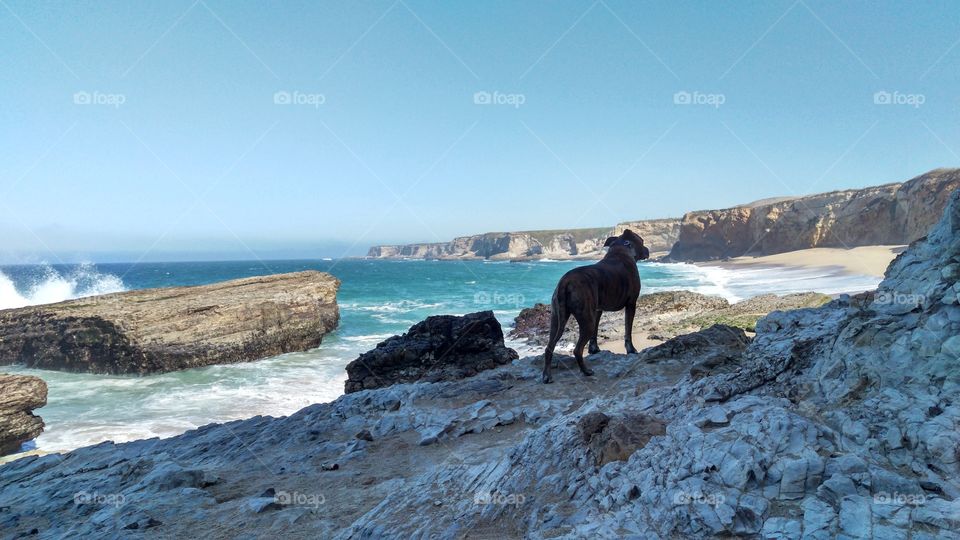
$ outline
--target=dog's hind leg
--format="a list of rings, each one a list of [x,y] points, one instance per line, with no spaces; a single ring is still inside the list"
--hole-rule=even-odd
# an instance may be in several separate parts
[[[628,354],[637,354],[637,351],[634,346],[632,340],[632,333],[636,307],[636,298],[635,298],[628,302],[625,308],[625,352]]]
[[[577,315],[577,321],[580,329],[579,336],[575,349],[575,358],[582,373],[587,376],[591,376],[595,373],[585,365],[583,356],[584,348],[591,339],[591,333],[595,326],[594,320],[597,314],[591,310],[586,315]]]
[[[589,342],[588,350],[589,354],[595,354],[600,352],[601,350],[598,345],[598,335],[600,319],[602,315],[602,311],[597,310],[595,317],[595,322],[593,326],[593,330],[591,338]]]
[[[557,299],[555,295],[551,310],[550,337],[544,353],[544,365],[543,369],[542,382],[546,384],[554,382],[551,374],[554,350],[556,345],[563,333],[569,316],[562,302]]]

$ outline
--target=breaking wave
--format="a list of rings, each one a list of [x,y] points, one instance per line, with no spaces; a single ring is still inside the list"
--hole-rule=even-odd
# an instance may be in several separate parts
[[[123,282],[120,277],[99,272],[93,264],[85,263],[61,272],[49,265],[31,268],[30,273],[17,277],[16,281],[4,272],[0,270],[0,310],[34,305],[51,303],[88,296],[112,293],[126,290]]]

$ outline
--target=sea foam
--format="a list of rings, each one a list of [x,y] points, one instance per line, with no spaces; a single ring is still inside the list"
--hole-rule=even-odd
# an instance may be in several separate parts
[[[7,274],[0,271],[0,310],[56,302],[89,296],[119,292],[126,290],[121,278],[111,274],[100,273],[93,264],[85,263],[63,273],[48,265],[38,267],[22,279],[25,283],[19,288]]]

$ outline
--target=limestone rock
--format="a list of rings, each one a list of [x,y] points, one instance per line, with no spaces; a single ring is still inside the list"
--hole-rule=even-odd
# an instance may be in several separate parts
[[[121,374],[141,374],[170,371],[213,364],[248,361],[317,347],[325,334],[335,328],[340,318],[335,296],[341,282],[329,274],[307,271],[294,273],[240,279],[203,286],[140,290],[91,297],[51,304],[0,311],[0,365],[18,363],[34,368],[78,372]]]
[[[679,235],[679,219],[658,219],[620,223],[612,228],[605,228],[487,233],[456,238],[449,242],[374,246],[369,249],[367,256],[374,258],[519,260],[548,258],[553,259],[598,259],[604,255],[604,243],[607,237],[620,234],[627,227],[641,235],[651,252],[668,251]]]

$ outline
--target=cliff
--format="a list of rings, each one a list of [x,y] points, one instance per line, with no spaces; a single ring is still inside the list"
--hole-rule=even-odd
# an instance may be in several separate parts
[[[774,312],[757,322],[753,340],[735,328],[720,326],[676,338],[642,356],[601,353],[588,358],[597,376],[584,378],[569,357],[561,358],[554,385],[539,384],[540,357],[527,357],[461,380],[402,384],[347,394],[331,403],[313,405],[285,418],[260,417],[197,429],[177,437],[91,446],[62,455],[28,456],[0,467],[0,529],[12,536],[194,537],[226,538],[271,535],[301,538],[752,538],[960,538],[960,429],[960,304],[960,192],[935,228],[892,262],[877,292],[837,299],[821,307]]]
[[[0,456],[19,451],[22,444],[35,438],[42,433],[44,426],[43,420],[38,416],[32,414],[32,410],[46,405],[47,399],[47,385],[43,380],[37,377],[4,374],[0,373]]]
[[[416,244],[373,246],[366,256],[376,258],[452,259],[537,259],[541,258],[560,259],[583,259],[600,258],[603,254],[603,244],[607,237],[620,234],[626,228],[632,229],[643,237],[647,246],[652,252],[669,250],[679,234],[679,219],[661,219],[621,223],[612,228],[602,228],[489,233],[455,238],[451,242]]]
[[[678,238],[669,255],[669,260],[690,262],[748,255],[766,255],[816,247],[843,248],[870,245],[889,245],[908,244],[924,235],[942,212],[951,193],[960,186],[960,169],[938,169],[905,182],[853,190],[847,190],[753,204],[727,209],[690,212],[682,217]]]
[[[141,374],[170,371],[214,364],[251,361],[287,352],[301,351],[317,347],[325,334],[337,326],[339,318],[336,296],[340,281],[328,274],[310,271],[242,279],[201,286],[140,290],[92,297],[51,304],[0,311],[0,365],[21,364],[34,368],[78,372],[121,374]]]

